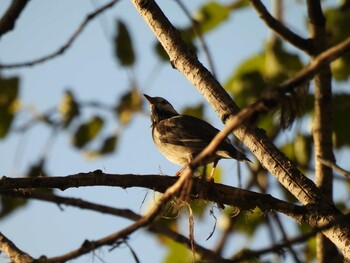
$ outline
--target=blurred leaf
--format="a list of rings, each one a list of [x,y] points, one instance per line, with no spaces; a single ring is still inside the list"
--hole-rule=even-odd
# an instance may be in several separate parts
[[[35,164],[31,165],[31,166],[26,176],[32,178],[38,177],[47,176],[47,172],[46,174],[44,167],[45,163],[45,159],[43,158],[40,160]]]
[[[1,196],[1,208],[0,217],[1,219],[15,211],[17,209],[27,204],[27,200],[25,199],[13,198],[11,197]]]
[[[228,7],[217,2],[207,2],[194,16],[194,17],[200,28],[202,33],[208,32],[209,31],[215,28],[220,24],[229,18],[230,9]]]
[[[100,153],[103,154],[109,154],[114,152],[118,141],[118,139],[117,135],[113,135],[104,139],[102,146],[100,150]]]
[[[307,242],[307,246],[304,247],[303,251],[305,259],[305,262],[312,262],[316,257],[316,238],[315,236],[313,237],[308,239]],[[298,225],[299,229],[301,234],[306,234],[311,232],[312,230],[312,228],[308,225],[304,223],[300,223],[302,224]]]
[[[208,205],[213,205],[205,200],[201,200],[197,199],[199,200],[191,200],[190,202],[191,208],[193,212],[193,214],[199,218],[204,218],[202,217],[208,214],[204,212],[208,211],[207,210]]]
[[[327,32],[328,36],[327,39],[331,45],[335,45],[346,39],[350,34],[350,29],[349,25],[350,17],[350,8],[331,8],[325,11],[325,16],[327,20],[326,27]],[[334,78],[339,81],[345,81],[349,78],[350,74],[350,54],[346,54],[336,60],[331,64],[331,68],[333,73]]]
[[[238,214],[234,225],[234,229],[241,232],[245,234],[249,237],[252,237],[259,226],[265,221],[263,212],[258,208],[255,208],[254,210],[246,212],[242,212]]]
[[[128,31],[127,27],[122,21],[118,20],[116,22],[117,36],[116,34],[114,45],[115,43],[115,53],[121,65],[126,66],[132,66],[135,62],[135,54],[132,43],[131,37]]]
[[[298,164],[302,166],[303,167],[307,167],[310,162],[311,158],[312,147],[312,143],[313,143],[311,135],[304,135],[299,133],[298,132],[294,141],[294,148],[295,158]]]
[[[83,147],[97,136],[101,130],[104,122],[103,119],[98,116],[94,116],[87,122],[80,125],[73,136],[73,145],[79,148],[83,148]]]
[[[261,95],[262,91],[266,88],[266,84],[263,77],[264,67],[264,55],[260,55],[253,56],[245,61],[238,67],[236,71],[229,79],[224,86],[226,90],[230,91],[234,95],[236,104],[242,108],[252,103]]]
[[[272,114],[267,114],[265,115],[261,115],[258,120],[256,125],[260,128],[265,130],[268,137],[273,138],[277,132],[278,130],[275,124],[274,117]]]
[[[334,61],[331,65],[331,67],[334,79],[338,81],[347,81],[349,76],[350,76],[350,54],[348,53],[346,54]]]
[[[19,78],[15,77],[9,78],[4,78],[0,76],[0,139],[5,137],[10,128],[18,108]]]
[[[59,107],[59,111],[62,116],[63,120],[63,123],[64,127],[68,127],[72,121],[75,117],[79,116],[80,112],[78,103],[76,101],[72,91],[68,90],[64,93],[63,97],[60,102]]]
[[[164,49],[162,45],[158,42],[156,42],[154,46],[154,48],[156,55],[162,60],[160,61],[169,62],[169,57],[167,53]]]
[[[186,263],[191,262],[191,259],[192,255],[190,251],[186,246],[182,244],[177,242],[171,241],[168,245],[168,253],[165,258],[162,262],[167,263]]]
[[[131,91],[129,91],[123,95],[120,99],[116,108],[116,110],[118,117],[123,124],[128,124],[130,121],[132,117],[135,112],[140,112],[142,109],[142,105],[143,101],[141,95],[137,89],[132,87]]]
[[[198,105],[190,107],[185,108],[182,113],[184,115],[188,115],[193,116],[200,119],[203,119],[204,109],[204,105],[203,103],[199,103]]]
[[[306,135],[299,133],[297,133],[295,138],[292,142],[284,144],[280,149],[288,158],[290,160],[294,162],[299,166],[304,169],[307,168],[310,162],[311,158],[313,140],[311,135]]]
[[[303,68],[303,64],[299,56],[290,52],[285,49],[282,40],[273,40],[275,41],[270,41],[266,43],[265,52],[265,65],[263,70],[265,79],[268,80],[269,85],[280,83],[282,81],[287,79]]]
[[[348,122],[350,114],[350,94],[341,93],[339,94],[335,94],[333,98],[334,114],[334,119],[333,123],[334,127],[335,142],[334,143],[335,147],[339,148],[343,146],[350,146],[350,125],[348,125]]]

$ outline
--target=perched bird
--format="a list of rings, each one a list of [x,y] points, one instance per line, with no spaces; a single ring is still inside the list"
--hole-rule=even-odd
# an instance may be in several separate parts
[[[144,94],[150,105],[150,110],[152,133],[153,141],[160,152],[169,160],[174,163],[184,167],[176,174],[179,175],[200,152],[209,144],[219,131],[219,130],[208,123],[198,118],[186,115],[180,115],[166,99],[159,97],[152,97]],[[243,153],[239,151],[232,145],[230,140],[227,138],[222,141],[215,152],[203,164],[213,163],[213,167],[211,172],[210,179],[212,178],[218,161],[223,158],[230,158],[242,161],[250,161]]]

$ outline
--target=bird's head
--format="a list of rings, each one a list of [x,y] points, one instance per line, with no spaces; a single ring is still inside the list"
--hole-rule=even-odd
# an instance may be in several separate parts
[[[145,94],[144,93],[145,98],[146,98],[150,105],[150,113],[152,122],[152,126],[162,120],[176,116],[180,115],[179,114],[174,108],[166,99],[159,97],[152,97]]]

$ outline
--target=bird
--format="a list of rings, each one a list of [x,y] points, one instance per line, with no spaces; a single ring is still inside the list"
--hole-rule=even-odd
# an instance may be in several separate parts
[[[192,160],[209,144],[219,131],[209,123],[201,119],[192,116],[179,114],[167,100],[161,97],[152,97],[143,93],[150,105],[150,111],[152,136],[154,143],[160,152],[170,161],[182,167],[175,175],[180,175],[183,170],[187,168]],[[244,161],[251,162],[246,156],[232,145],[230,140],[226,137],[219,145],[214,153],[204,161],[203,165],[213,163],[213,167],[210,176],[208,180],[212,180],[215,169],[220,159],[235,159],[239,161]]]

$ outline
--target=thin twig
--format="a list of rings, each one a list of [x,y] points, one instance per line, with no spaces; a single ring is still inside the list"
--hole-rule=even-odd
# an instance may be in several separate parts
[[[333,162],[324,159],[319,156],[317,156],[317,159],[324,165],[330,168],[331,168],[336,171],[348,178],[350,178],[350,172],[342,168]]]
[[[210,71],[214,78],[216,78],[216,73],[213,60],[211,54],[207,45],[204,39],[203,34],[200,27],[195,19],[193,19],[189,11],[186,7],[182,2],[181,0],[175,0],[188,18],[189,18],[192,23],[192,27],[194,32],[198,38],[201,44],[203,51],[206,56],[209,66]]]
[[[251,5],[252,5],[259,15],[260,17],[270,29],[271,29],[279,36],[293,45],[309,54],[313,53],[313,48],[310,41],[301,37],[282,24],[281,22],[276,19],[271,15],[263,4],[260,0],[250,0]]]
[[[104,5],[93,12],[87,15],[86,17],[76,30],[71,36],[65,44],[52,53],[39,58],[24,62],[18,63],[4,64],[0,64],[0,69],[9,69],[16,68],[27,67],[39,64],[45,62],[63,54],[72,44],[81,33],[86,26],[90,22],[97,16],[104,12],[106,10],[110,8],[115,4],[119,1],[118,0],[114,0]]]

